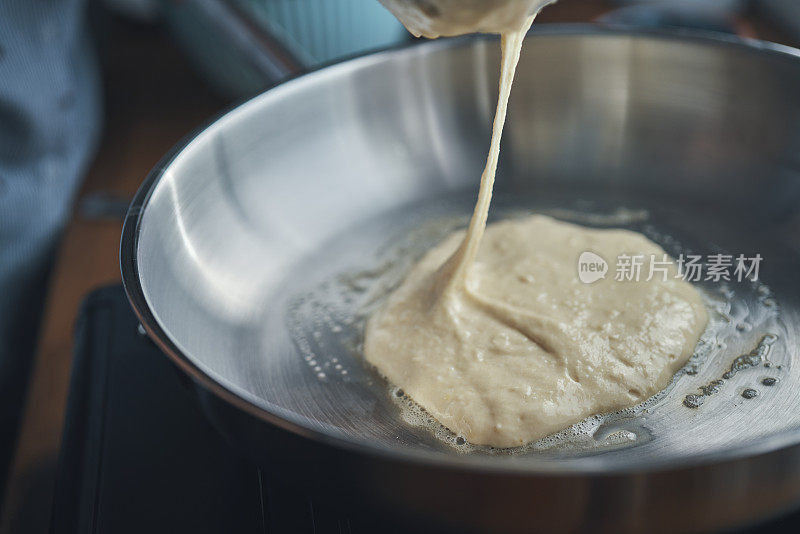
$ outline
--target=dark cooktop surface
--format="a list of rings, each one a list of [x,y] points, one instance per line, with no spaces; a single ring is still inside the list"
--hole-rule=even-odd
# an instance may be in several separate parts
[[[52,530],[56,533],[214,533],[337,533],[384,532],[396,530],[397,524],[364,510],[346,511],[304,495],[303,491],[267,478],[260,470],[230,448],[204,418],[182,376],[148,339],[138,332],[138,322],[129,307],[121,285],[97,290],[86,299],[77,327],[71,386],[52,516]],[[759,526],[747,532],[800,532],[800,513]],[[402,528],[407,531],[424,532],[426,524]]]
[[[130,310],[121,285],[98,290],[87,297],[78,323],[69,401],[51,524],[55,533],[196,533],[340,533],[361,532],[339,511],[311,500],[296,489],[266,481],[260,470],[232,451],[201,414],[177,370],[150,340],[138,333],[138,322]]]

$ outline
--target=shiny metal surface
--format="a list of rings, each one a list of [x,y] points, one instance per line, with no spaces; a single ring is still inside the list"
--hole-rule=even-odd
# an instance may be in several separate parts
[[[497,42],[484,37],[444,41],[375,54],[314,72],[279,86],[231,111],[180,147],[151,174],[128,213],[121,249],[123,276],[131,301],[149,333],[196,383],[208,412],[222,429],[252,454],[291,467],[299,479],[314,479],[313,471],[365,494],[458,524],[486,526],[501,513],[538,527],[639,529],[658,519],[657,530],[690,530],[738,524],[775,512],[800,501],[800,366],[796,364],[800,259],[800,55],[791,49],[691,35],[640,35],[582,29],[540,30],[528,39],[513,91],[493,214],[496,219],[534,210],[602,226],[627,226],[647,233],[672,253],[761,253],[764,289],[746,284],[703,284],[722,324],[708,355],[695,361],[696,374],[682,374],[663,396],[633,412],[589,423],[555,447],[505,454],[457,452],[424,427],[409,425],[385,384],[359,360],[358,347],[362,319],[416,256],[468,216],[487,148],[500,57]],[[769,356],[772,366],[742,370],[698,409],[685,408],[681,399],[717,378],[767,332],[780,336]],[[744,387],[756,387],[762,395],[749,401],[740,397]],[[525,492],[534,492],[542,506],[526,505]],[[762,387],[761,378],[778,377],[775,387]],[[620,445],[610,435],[634,437]]]

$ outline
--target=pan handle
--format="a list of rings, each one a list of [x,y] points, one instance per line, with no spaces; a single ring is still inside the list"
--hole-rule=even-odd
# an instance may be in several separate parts
[[[257,25],[231,0],[183,0],[191,5],[210,20],[214,20],[219,30],[252,66],[271,80],[278,81],[287,77],[299,74],[303,69],[303,64],[276,38]]]

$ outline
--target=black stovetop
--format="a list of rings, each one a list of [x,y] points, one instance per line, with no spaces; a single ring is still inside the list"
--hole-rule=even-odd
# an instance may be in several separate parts
[[[52,529],[56,534],[77,533],[231,533],[333,533],[384,532],[389,529],[376,527],[375,519],[368,511],[348,512],[306,496],[302,491],[266,478],[262,472],[228,446],[200,413],[190,389],[182,386],[183,377],[148,339],[139,333],[137,321],[129,307],[121,285],[97,290],[86,299],[77,325],[75,353],[67,414],[53,506]],[[800,513],[756,528],[752,532],[800,532]],[[410,530],[424,531],[424,525]]]
[[[359,532],[341,512],[307,498],[299,490],[266,481],[260,470],[236,454],[202,416],[188,387],[182,387],[182,376],[152,342],[138,332],[138,323],[128,305],[121,285],[97,290],[86,299],[77,325],[75,354],[52,518],[52,530],[56,533],[221,533],[303,532],[340,533]]]

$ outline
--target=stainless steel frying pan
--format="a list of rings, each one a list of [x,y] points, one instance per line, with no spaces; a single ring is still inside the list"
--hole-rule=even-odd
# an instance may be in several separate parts
[[[646,233],[673,254],[761,254],[760,283],[702,282],[716,326],[700,351],[664,394],[638,408],[589,420],[551,439],[514,453],[451,444],[449,435],[413,411],[358,356],[363,320],[421,252],[468,219],[487,147],[497,85],[499,49],[497,41],[478,37],[428,43],[351,60],[293,79],[239,106],[181,144],[147,177],[128,213],[121,243],[121,267],[128,295],[147,332],[189,379],[205,411],[227,437],[269,470],[319,492],[465,529],[651,531],[702,530],[747,524],[800,503],[800,366],[797,361],[800,200],[800,52],[772,45],[691,34],[641,34],[583,28],[540,29],[526,43],[512,97],[492,217],[501,218],[537,211],[596,226],[624,226]],[[767,333],[778,336],[769,353],[729,378],[721,378],[737,356],[750,352]],[[682,400],[720,379],[699,408],[688,408]],[[741,397],[745,387],[760,392],[754,400]]]

